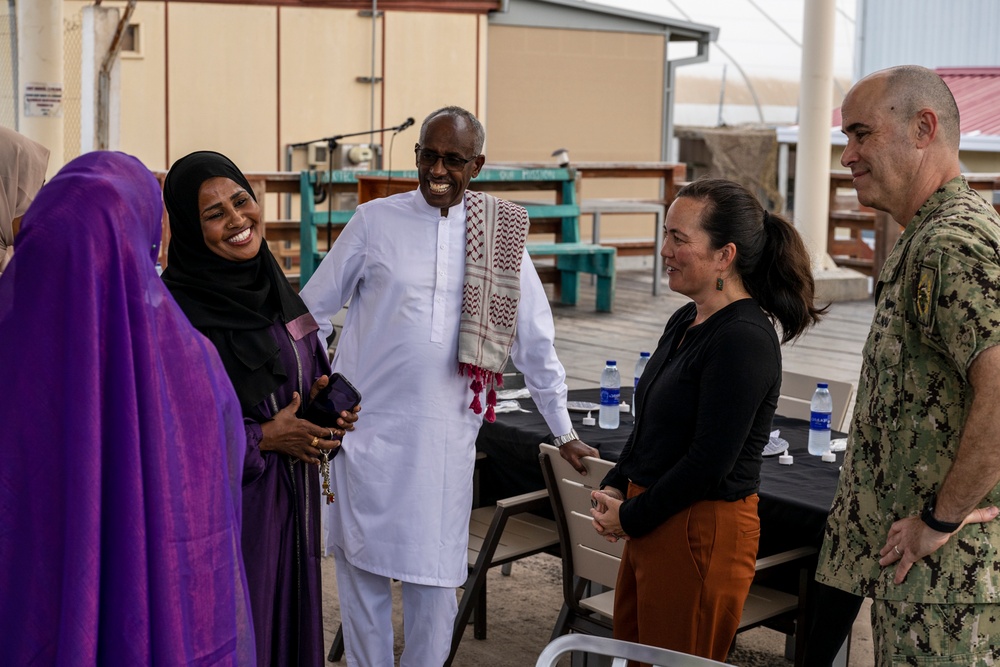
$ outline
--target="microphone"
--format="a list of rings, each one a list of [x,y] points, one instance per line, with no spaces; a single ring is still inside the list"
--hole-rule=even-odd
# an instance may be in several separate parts
[[[400,132],[404,130],[413,125],[414,125],[415,121],[413,117],[409,117],[401,124],[396,128],[396,132]]]

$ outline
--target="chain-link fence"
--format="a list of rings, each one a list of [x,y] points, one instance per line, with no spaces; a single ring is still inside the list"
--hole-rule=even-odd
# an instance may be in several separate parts
[[[83,11],[81,7],[73,15],[67,11],[64,17],[63,61],[64,65],[63,82],[63,98],[62,103],[64,136],[63,141],[64,160],[67,162],[80,155],[81,135],[81,100],[82,36]]]
[[[17,31],[16,14],[14,0],[7,0],[0,5],[0,125],[13,129],[18,129],[17,106],[18,101],[17,94]]]

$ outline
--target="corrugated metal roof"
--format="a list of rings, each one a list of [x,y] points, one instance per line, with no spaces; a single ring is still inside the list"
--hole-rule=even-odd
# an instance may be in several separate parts
[[[962,135],[985,135],[1000,136],[1000,106],[997,102],[1000,98],[1000,67],[981,68],[939,68],[935,70],[947,84],[955,98],[959,109],[961,130]]]
[[[960,117],[960,130],[963,137],[988,136],[1000,137],[1000,106],[997,102],[1000,98],[1000,67],[936,68],[935,72],[939,74],[949,87],[958,105]],[[841,128],[841,114],[839,106],[833,113],[833,128]]]

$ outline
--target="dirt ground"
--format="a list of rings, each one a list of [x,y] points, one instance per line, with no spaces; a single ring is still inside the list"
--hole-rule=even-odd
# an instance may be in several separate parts
[[[475,640],[470,624],[464,635],[454,663],[455,667],[531,667],[548,642],[562,603],[561,576],[561,561],[553,556],[542,554],[515,562],[510,576],[503,576],[497,567],[488,572],[488,635],[486,640]],[[758,628],[738,635],[735,649],[727,662],[742,667],[791,667],[792,661],[784,659],[785,635],[765,628]],[[322,564],[325,631],[327,650],[335,635],[340,621],[337,599],[334,561],[332,557],[325,557]],[[856,622],[852,642],[850,667],[869,667],[874,664],[867,603]],[[395,590],[394,632],[397,660],[402,648],[402,628],[401,605],[398,584]]]

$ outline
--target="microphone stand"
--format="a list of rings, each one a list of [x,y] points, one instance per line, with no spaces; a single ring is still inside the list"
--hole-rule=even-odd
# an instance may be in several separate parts
[[[293,148],[301,148],[313,143],[326,142],[328,151],[328,174],[332,175],[333,167],[333,154],[340,141],[345,138],[384,132],[388,131],[399,132],[406,129],[413,124],[413,119],[409,118],[399,125],[379,129],[375,129],[352,133],[341,134],[308,141],[289,144]],[[322,189],[318,177],[314,189],[314,199],[316,203],[321,203],[326,196],[328,205],[327,240],[328,253],[332,246],[332,198],[331,194]]]

